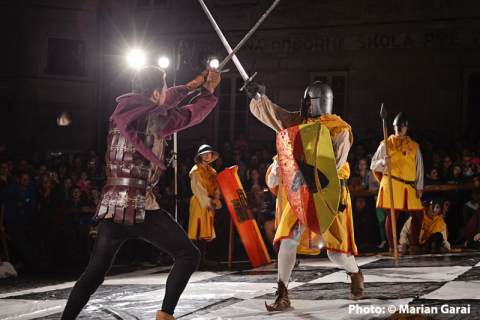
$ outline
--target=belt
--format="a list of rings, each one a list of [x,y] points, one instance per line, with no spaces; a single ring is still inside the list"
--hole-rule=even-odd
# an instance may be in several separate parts
[[[108,185],[125,186],[129,186],[143,188],[147,188],[147,182],[148,181],[134,178],[125,178],[113,177],[109,177],[106,184]]]
[[[416,189],[415,182],[416,181],[410,181],[401,179],[392,175],[392,179],[396,180],[403,183],[404,184],[412,186],[415,190]],[[385,175],[388,176],[388,174]]]
[[[348,188],[348,181],[345,179],[340,179],[340,186],[343,187]]]

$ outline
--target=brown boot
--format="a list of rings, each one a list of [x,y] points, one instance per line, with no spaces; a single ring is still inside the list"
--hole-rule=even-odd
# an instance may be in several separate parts
[[[349,298],[352,300],[357,300],[362,298],[364,294],[364,279],[362,271],[359,267],[359,271],[357,273],[353,273],[347,272],[347,275],[349,275],[351,280],[351,288],[349,294]]]
[[[158,309],[156,316],[156,320],[175,320],[175,318],[173,316],[163,312],[159,310]]]
[[[280,311],[287,307],[291,305],[290,299],[289,301],[287,289],[285,285],[282,281],[278,281],[278,285],[276,294],[276,298],[273,304],[269,305],[265,304],[267,310],[270,311]]]
[[[412,255],[418,255],[423,254],[423,250],[418,246],[412,246],[414,245],[410,246],[409,250],[409,254]]]

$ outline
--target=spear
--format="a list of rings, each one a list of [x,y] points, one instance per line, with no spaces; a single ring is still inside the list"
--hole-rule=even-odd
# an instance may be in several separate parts
[[[389,193],[390,199],[390,209],[392,230],[393,234],[394,246],[394,255],[396,260],[399,259],[397,243],[396,220],[394,205],[393,191],[392,186],[391,169],[391,165],[389,162],[387,165]],[[386,156],[390,156],[389,154],[388,139],[387,126],[386,122],[387,112],[382,103],[381,108],[380,114],[382,118],[383,122],[384,143],[386,154]]]

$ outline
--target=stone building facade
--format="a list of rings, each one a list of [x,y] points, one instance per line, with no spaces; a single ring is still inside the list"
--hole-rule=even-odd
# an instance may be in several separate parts
[[[454,1],[444,0],[282,0],[258,30],[237,54],[248,74],[259,73],[255,78],[265,83],[268,97],[277,104],[291,111],[298,110],[305,88],[316,79],[326,81],[335,90],[334,111],[348,121],[358,137],[362,137],[367,128],[382,129],[379,113],[382,102],[388,111],[390,121],[401,110],[408,112],[414,134],[426,129],[450,132],[453,127],[476,128],[480,120],[480,2],[473,0]],[[160,55],[180,56],[175,79],[176,84],[183,84],[195,76],[205,67],[201,62],[211,56],[223,59],[227,54],[197,1],[178,0],[69,1],[67,6],[63,1],[23,1],[21,5],[13,1],[2,1],[2,24],[14,27],[13,35],[3,27],[1,31],[11,44],[12,50],[2,49],[0,95],[2,137],[7,127],[19,142],[36,135],[43,147],[62,149],[102,150],[106,134],[106,123],[115,107],[115,97],[129,91],[132,71],[127,65],[125,57],[130,49],[139,48],[145,51],[150,62],[154,64]],[[218,92],[219,104],[204,122],[179,134],[179,148],[198,147],[199,136],[206,136],[216,148],[223,141],[232,141],[243,132],[254,147],[274,142],[275,134],[248,113],[248,99],[238,89],[243,82],[234,65],[229,63],[230,72],[224,75]],[[274,1],[268,0],[204,0],[233,48]],[[72,119],[72,127],[58,127],[55,118],[62,111],[68,112]],[[51,56],[56,49],[61,57],[69,57],[68,71],[58,67]],[[171,66],[167,70],[167,83],[173,86],[175,69]],[[26,114],[32,115],[18,126],[16,121]]]

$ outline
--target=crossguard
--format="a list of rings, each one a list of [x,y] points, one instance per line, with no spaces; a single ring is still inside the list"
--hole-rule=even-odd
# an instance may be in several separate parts
[[[245,89],[246,84],[252,80],[257,74],[257,72],[255,72],[252,76],[245,81],[244,84],[239,90],[242,91]]]
[[[218,73],[223,73],[231,71],[229,70],[231,69],[227,69],[219,70],[215,69],[209,66],[208,65],[207,70],[211,70]]]

